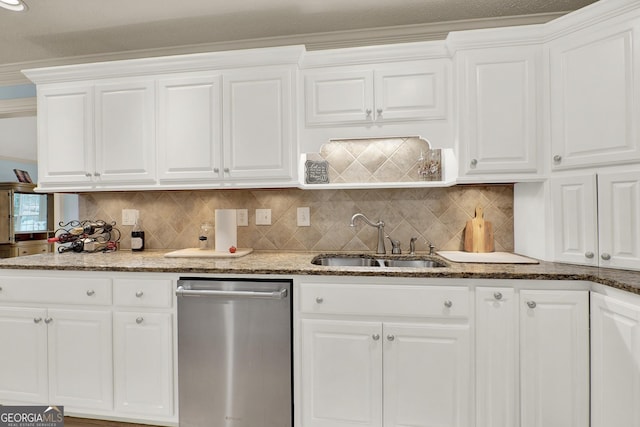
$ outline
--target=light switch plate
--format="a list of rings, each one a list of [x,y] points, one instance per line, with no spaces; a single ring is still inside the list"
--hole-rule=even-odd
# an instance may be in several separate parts
[[[255,214],[255,221],[256,225],[271,225],[271,209],[256,209]]]
[[[236,210],[237,218],[237,226],[248,226],[248,209],[238,209]]]
[[[139,216],[139,211],[135,209],[122,209],[122,225],[127,225],[134,226]]]
[[[308,207],[298,207],[297,210],[297,226],[310,226],[310,208]]]

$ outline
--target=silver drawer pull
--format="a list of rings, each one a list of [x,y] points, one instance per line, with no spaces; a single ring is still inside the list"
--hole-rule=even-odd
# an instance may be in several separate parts
[[[562,159],[562,156],[558,155],[554,155],[553,158],[554,163],[561,163]]]
[[[50,324],[53,320],[52,318],[48,317],[49,318],[45,318],[45,320],[44,320],[46,324]]]
[[[594,258],[595,254],[593,252],[589,251],[585,253],[585,257],[588,259],[590,259]]]
[[[43,320],[41,317],[37,317],[39,318],[35,318],[33,319],[34,323],[38,324],[39,323]]]
[[[503,297],[502,293],[500,292],[495,292],[494,294],[494,298],[497,300],[501,300]]]
[[[136,323],[139,324],[143,323],[144,320],[143,317],[137,317],[136,319]]]
[[[87,296],[91,296],[95,295],[95,291],[93,290],[87,290],[86,292]]]
[[[611,259],[611,255],[608,253],[603,253],[601,256],[602,259],[606,261],[610,260]]]
[[[527,305],[530,309],[532,309],[536,308],[537,305],[535,301],[529,301],[528,300]]]
[[[374,341],[378,341],[380,339],[380,335],[378,334],[374,334],[373,333],[372,338]]]
[[[141,298],[143,296],[144,292],[142,291],[137,291],[135,294],[135,295],[137,298]]]
[[[316,297],[315,301],[316,301],[317,304],[322,304],[324,300],[323,299],[322,297]]]
[[[447,299],[444,303],[444,306],[447,308],[451,308],[453,304],[452,301],[448,300]]]
[[[389,341],[393,341],[395,340],[395,336],[393,335],[387,335],[387,340]]]

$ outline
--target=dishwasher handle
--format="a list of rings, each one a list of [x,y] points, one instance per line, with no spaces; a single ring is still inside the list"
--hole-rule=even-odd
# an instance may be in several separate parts
[[[239,298],[277,299],[285,299],[288,295],[288,290],[284,288],[277,291],[268,292],[258,291],[235,291],[213,290],[196,290],[186,289],[182,286],[178,286],[176,290],[176,296],[216,297]]]

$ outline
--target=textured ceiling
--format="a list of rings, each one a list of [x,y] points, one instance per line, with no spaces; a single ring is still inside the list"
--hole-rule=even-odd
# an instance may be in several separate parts
[[[441,22],[573,11],[594,2],[594,0],[233,0],[25,0],[30,8],[27,13],[13,13],[0,8],[0,65],[56,58],[162,48],[243,40],[374,28],[436,23]]]

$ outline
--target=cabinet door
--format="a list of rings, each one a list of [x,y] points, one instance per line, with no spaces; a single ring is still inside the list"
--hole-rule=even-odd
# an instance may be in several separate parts
[[[268,179],[288,181],[293,180],[294,164],[297,160],[297,144],[293,144],[292,81],[293,69],[267,69],[258,71],[236,72],[224,76],[224,100],[223,117],[224,139],[223,144],[225,177],[232,179]]]
[[[640,306],[631,304],[598,294],[591,293],[591,401],[592,427],[634,427],[640,425],[640,358]]]
[[[549,43],[550,71],[551,129],[552,167],[556,169],[607,164],[627,163],[640,160],[640,140],[638,136],[638,118],[640,101],[640,89],[638,85],[640,70],[637,59],[640,55],[640,26],[637,20],[626,23],[618,24],[603,23],[574,32]]]
[[[534,291],[521,291],[520,298],[521,427],[583,427],[589,425],[589,291]]]
[[[552,205],[554,261],[598,266],[598,222],[596,178],[594,174],[582,175],[550,178],[550,184]]]
[[[112,345],[111,313],[107,311],[91,311],[50,309],[46,320],[48,325],[49,371],[49,401],[59,403],[68,407],[70,411],[74,408],[85,408],[111,410],[113,402]]]
[[[337,69],[306,72],[304,76],[306,124],[311,125],[337,124],[348,123],[361,123],[373,120],[373,70],[369,68],[358,68],[345,67]]]
[[[173,412],[173,360],[172,315],[167,313],[153,313],[119,312],[114,314],[114,360],[115,410],[124,413],[133,413],[154,416],[171,416]]]
[[[598,205],[599,225],[600,267],[606,267],[640,269],[640,172],[629,172],[625,173],[613,172],[598,174]]]
[[[76,86],[66,87],[55,86],[49,87],[38,87],[38,178],[39,184],[56,184],[72,183],[90,186],[95,172],[93,90],[90,86]]]
[[[302,400],[302,424],[306,427],[351,427],[355,425],[366,427],[382,426],[382,325],[376,322],[304,320],[302,322],[301,392]]]
[[[155,178],[155,124],[154,87],[152,81],[139,81],[96,85],[96,158],[95,179],[99,182],[153,182]]]
[[[48,402],[47,354],[47,328],[44,322],[46,315],[46,310],[42,309],[22,308],[0,308],[0,339],[2,346],[0,353],[0,400],[5,404],[10,402],[17,403],[44,404]]]
[[[11,243],[14,241],[13,224],[13,192],[10,190],[2,190],[0,193],[0,244]]]
[[[411,120],[445,119],[447,114],[447,86],[448,82],[446,75],[447,66],[445,61],[414,61],[376,67],[374,73],[374,87],[375,107],[374,116],[376,121]]]
[[[469,325],[445,325],[399,324],[385,323],[383,329],[384,351],[383,355],[384,365],[383,371],[384,395],[384,427],[401,427],[405,426],[428,427],[434,426],[449,427],[465,427],[470,425],[469,391],[472,387],[470,373]]]
[[[519,397],[518,389],[519,383],[517,311],[519,302],[515,299],[515,291],[511,288],[476,288],[476,408],[476,427],[511,427],[519,425]]]
[[[459,65],[460,69],[460,100],[461,116],[459,133],[461,142],[461,169],[466,174],[509,173],[519,172],[526,173],[534,173],[538,171],[537,155],[539,118],[538,111],[539,88],[538,65],[540,61],[540,46],[520,46],[474,50],[460,53]]]
[[[158,174],[160,180],[205,180],[218,179],[221,175],[222,136],[221,117],[221,77],[217,75],[205,75],[196,77],[165,79],[159,81],[158,86],[159,107],[158,116]]]

